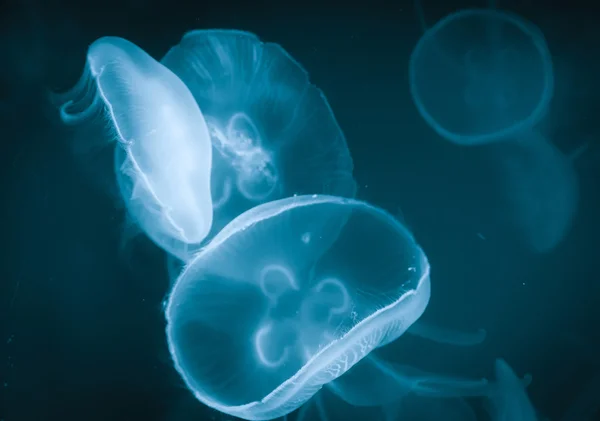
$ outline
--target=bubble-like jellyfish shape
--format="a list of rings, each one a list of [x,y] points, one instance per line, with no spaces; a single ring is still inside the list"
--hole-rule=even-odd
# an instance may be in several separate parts
[[[523,379],[518,378],[510,366],[503,359],[498,359],[495,364],[496,386],[486,401],[486,409],[493,421],[515,420],[522,421],[537,421],[538,417],[535,409],[532,405],[527,395],[526,388],[531,382],[531,376],[527,376]]]
[[[579,181],[573,162],[585,149],[580,147],[574,154],[567,156],[537,131],[527,131],[520,134],[516,142],[506,142],[494,149],[493,160],[498,164],[499,183],[507,204],[507,214],[522,234],[527,246],[538,254],[551,251],[563,240],[572,225],[579,201]]]
[[[500,140],[524,129],[531,128],[546,115],[554,90],[554,80],[552,60],[544,36],[538,28],[520,16],[492,9],[467,9],[449,15],[424,32],[411,54],[409,65],[409,81],[412,98],[421,116],[440,136],[452,142],[463,145],[476,145]]]
[[[169,252],[178,254],[189,245],[202,242],[212,227],[212,204],[210,188],[212,150],[208,128],[199,107],[185,84],[173,73],[133,43],[119,37],[104,37],[97,40],[89,47],[85,71],[77,84],[68,92],[62,95],[61,118],[67,124],[87,124],[95,118],[105,119],[110,129],[110,142],[116,141],[114,168],[121,195],[131,216],[139,227],[157,244]],[[86,142],[87,139],[77,138],[76,142]]]
[[[247,420],[264,420],[286,415],[303,404],[324,385],[340,377],[374,349],[398,338],[425,310],[430,296],[429,267],[426,257],[409,231],[389,214],[364,202],[331,196],[314,195],[288,198],[260,205],[241,215],[229,224],[188,263],[172,289],[166,309],[168,343],[177,370],[198,399],[212,408]]]
[[[215,211],[213,233],[217,232],[234,218],[257,204],[295,195],[310,194],[326,194],[353,198],[357,187],[352,175],[353,164],[344,136],[322,91],[312,84],[305,69],[278,44],[262,42],[255,34],[234,30],[196,30],[185,34],[179,44],[170,49],[162,60],[163,64],[174,72],[188,86],[206,118],[213,145],[212,196]]]

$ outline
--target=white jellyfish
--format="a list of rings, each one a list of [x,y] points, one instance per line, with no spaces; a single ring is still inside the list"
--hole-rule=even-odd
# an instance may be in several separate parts
[[[108,126],[109,134],[103,138],[102,145],[92,144],[92,138],[77,136],[75,150],[92,150],[117,143],[114,153],[114,172],[122,200],[135,224],[159,246],[172,254],[180,255],[190,246],[202,242],[212,227],[212,203],[210,189],[212,150],[208,128],[199,107],[185,84],[172,72],[134,44],[119,37],[104,37],[95,41],[89,48],[84,72],[77,84],[68,92],[59,96],[61,118],[65,124],[86,126],[99,121]]]
[[[352,176],[353,164],[344,136],[322,91],[312,84],[305,69],[278,44],[262,42],[255,34],[234,30],[195,30],[185,34],[178,45],[171,48],[162,60],[163,64],[174,72],[188,87],[206,118],[214,150],[212,170],[212,193],[214,212],[213,235],[238,215],[256,205],[281,198],[304,194],[326,194],[353,198],[357,186]]]
[[[463,145],[475,145],[498,141],[534,126],[547,114],[554,90],[554,74],[551,56],[543,34],[534,24],[515,14],[494,9],[466,9],[450,14],[425,31],[414,48],[409,61],[409,79],[411,95],[418,111],[428,125],[446,140]]]
[[[376,348],[392,342],[406,331],[424,312],[430,296],[429,266],[426,257],[409,231],[389,214],[364,202],[331,196],[314,195],[293,197],[259,205],[233,220],[187,264],[171,290],[166,309],[168,343],[175,367],[198,400],[219,411],[250,420],[266,420],[286,415],[306,402],[326,384],[340,378]]]

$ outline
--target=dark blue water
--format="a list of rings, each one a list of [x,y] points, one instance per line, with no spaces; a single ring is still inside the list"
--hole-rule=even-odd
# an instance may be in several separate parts
[[[225,419],[192,401],[172,367],[165,342],[162,306],[168,283],[163,253],[146,240],[135,240],[126,250],[119,249],[124,223],[122,209],[83,176],[66,144],[69,134],[58,122],[45,97],[46,89],[67,87],[79,77],[88,44],[103,34],[126,37],[159,58],[188,30],[196,28],[239,28],[257,33],[262,39],[282,44],[309,71],[313,82],[323,89],[348,140],[360,189],[358,196],[403,217],[428,255],[432,266],[432,300],[423,319],[465,330],[485,328],[489,334],[485,344],[474,348],[443,348],[410,340],[403,349],[407,362],[435,371],[449,370],[471,376],[491,376],[494,358],[504,357],[520,375],[531,372],[534,381],[528,390],[533,403],[549,420],[559,420],[589,380],[600,374],[600,153],[600,82],[600,34],[591,4],[569,2],[511,1],[501,5],[530,19],[544,31],[555,61],[558,91],[551,112],[555,144],[569,152],[588,140],[592,146],[578,168],[582,200],[575,221],[565,240],[553,252],[542,255],[529,252],[502,213],[492,172],[481,149],[458,148],[440,139],[420,119],[408,95],[408,57],[421,32],[411,2],[358,2],[337,6],[326,1],[312,3],[268,2],[129,1],[73,2],[52,0],[38,4],[32,1],[1,5],[0,14],[0,151],[2,257],[0,265],[0,421],[92,421]],[[433,21],[453,10],[478,4],[457,1],[423,0]]]

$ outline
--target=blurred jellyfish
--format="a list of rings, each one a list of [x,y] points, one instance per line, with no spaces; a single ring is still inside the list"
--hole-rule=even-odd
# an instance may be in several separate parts
[[[509,365],[503,359],[498,359],[495,364],[496,384],[496,390],[493,390],[487,398],[485,407],[492,421],[503,421],[507,420],[516,421],[534,421],[538,420],[537,412],[531,403],[525,389],[531,382],[531,376],[527,376],[523,379],[518,378]]]
[[[463,145],[475,145],[497,141],[521,131],[532,127],[546,115],[554,90],[554,81],[552,61],[544,36],[538,28],[523,18],[513,14],[491,9],[467,9],[449,15],[424,32],[411,54],[409,65],[409,79],[411,95],[419,113],[424,119],[439,135],[452,142]]]
[[[174,72],[189,88],[206,118],[213,145],[212,193],[214,212],[213,234],[217,232],[234,218],[256,205],[281,198],[304,194],[327,194],[352,198],[357,190],[352,174],[353,164],[344,136],[322,91],[310,83],[307,71],[278,44],[262,42],[255,34],[234,30],[197,30],[186,33],[179,44],[170,49],[162,60],[163,64]]]
[[[518,141],[503,144],[493,149],[493,159],[497,166],[501,188],[508,204],[508,216],[522,234],[527,246],[537,253],[551,252],[565,237],[572,225],[579,201],[579,184],[574,162],[585,150],[587,146],[583,146],[568,156],[564,154],[538,131],[526,131],[519,135]]]
[[[202,242],[210,230],[212,223],[212,205],[210,187],[212,151],[208,129],[200,109],[184,83],[169,70],[131,42],[118,37],[104,37],[97,40],[89,47],[85,70],[77,84],[67,93],[60,95],[60,116],[65,124],[89,125],[95,120],[108,123],[110,140],[103,139],[105,145],[117,141],[114,155],[114,169],[120,193],[131,218],[156,244],[170,253],[180,255],[190,245]],[[76,142],[90,144],[76,146],[78,150],[99,148],[86,138],[77,138]]]
[[[189,388],[201,402],[222,412],[249,420],[266,420],[286,415],[306,402],[326,384],[341,376],[375,349],[395,340],[424,312],[430,296],[429,267],[426,257],[409,231],[389,214],[364,202],[331,196],[314,195],[292,197],[260,205],[244,213],[229,224],[188,263],[172,289],[166,309],[168,343],[175,366]]]

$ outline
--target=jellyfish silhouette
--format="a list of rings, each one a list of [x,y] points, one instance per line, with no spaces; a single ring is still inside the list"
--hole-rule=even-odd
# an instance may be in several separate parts
[[[554,76],[551,56],[543,34],[534,24],[517,15],[493,9],[466,9],[448,15],[430,28],[426,29],[414,48],[409,61],[409,80],[411,96],[418,111],[427,124],[441,136],[449,141],[462,145],[478,145],[502,140],[508,136],[533,127],[547,114],[554,89]]]
[[[278,44],[262,42],[255,34],[234,30],[196,30],[185,34],[179,44],[170,49],[162,60],[163,64],[174,72],[189,88],[206,118],[213,146],[212,193],[214,212],[213,235],[243,212],[261,203],[295,195],[310,194],[326,194],[353,198],[357,186],[352,176],[353,164],[344,136],[322,91],[310,83],[307,71]]]
[[[88,50],[85,70],[77,84],[69,91],[59,96],[61,120],[68,125],[87,125],[99,120],[108,124],[109,132],[100,145],[87,138],[76,137],[74,141],[81,143],[74,149],[91,151],[116,143],[114,151],[114,172],[121,197],[125,204],[129,215],[143,232],[158,245],[170,253],[179,255],[191,245],[202,242],[212,227],[212,204],[210,188],[212,150],[208,128],[199,107],[185,84],[173,73],[133,43],[119,37],[103,37],[92,43]]]
[[[531,376],[527,375],[522,379],[518,378],[509,365],[503,359],[497,359],[495,365],[496,381],[495,388],[491,390],[490,394],[486,400],[485,409],[489,414],[492,421],[502,421],[506,420],[523,421],[534,421],[538,420],[537,412],[531,403],[527,395],[526,388],[531,382]]]
[[[177,280],[169,296],[166,311],[168,344],[176,368],[198,400],[219,411],[249,420],[266,420],[286,415],[306,402],[326,384],[340,377],[373,350],[397,339],[425,310],[430,296],[429,267],[426,257],[409,231],[389,214],[369,204],[352,199],[321,195],[293,197],[266,203],[253,208],[235,219],[193,257]]]
[[[506,214],[521,234],[528,248],[538,253],[550,252],[559,245],[571,228],[579,203],[579,183],[574,161],[587,149],[587,143],[569,155],[565,155],[540,132],[532,130],[521,133],[516,141],[504,143],[491,150],[493,154],[491,159],[495,162],[502,194],[507,206]]]

